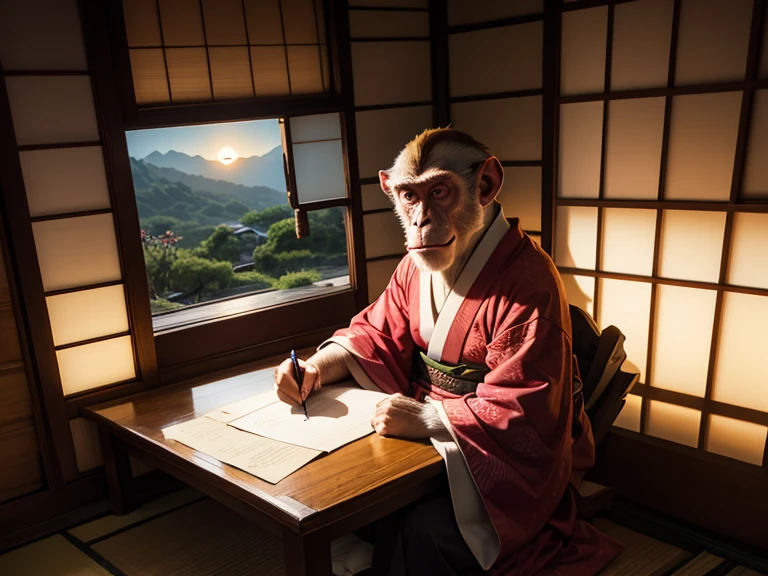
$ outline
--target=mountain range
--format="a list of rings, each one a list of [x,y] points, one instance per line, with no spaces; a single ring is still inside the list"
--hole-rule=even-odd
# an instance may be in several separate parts
[[[286,188],[283,166],[282,153],[282,146],[277,146],[265,155],[240,158],[230,165],[225,165],[216,160],[208,160],[199,155],[192,156],[173,150],[163,153],[155,151],[143,158],[144,162],[160,168],[174,169],[186,175],[199,176],[214,180],[223,181],[250,187],[265,187],[284,192]],[[190,183],[184,182],[193,189],[197,189]]]

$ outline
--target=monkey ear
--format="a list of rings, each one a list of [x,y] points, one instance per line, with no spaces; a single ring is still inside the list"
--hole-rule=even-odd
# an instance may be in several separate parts
[[[501,189],[503,182],[504,174],[502,166],[499,160],[494,155],[485,160],[478,170],[477,187],[479,201],[482,206],[486,206],[493,202]]]
[[[384,170],[380,170],[378,174],[379,175],[380,185],[383,191],[392,199],[393,197],[392,191],[390,187],[389,187],[387,183],[390,177],[389,173]]]

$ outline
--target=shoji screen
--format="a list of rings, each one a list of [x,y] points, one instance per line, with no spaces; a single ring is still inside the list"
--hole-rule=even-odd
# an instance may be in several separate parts
[[[58,365],[58,380],[42,382],[47,395],[60,395],[68,400],[98,388],[136,380],[138,376],[126,305],[126,299],[103,148],[81,30],[76,0],[42,0],[3,6],[0,16],[0,57],[20,163],[28,213],[33,233],[36,261],[24,261],[23,266],[38,266],[45,300],[38,305],[47,307],[51,337],[42,340],[52,343],[51,364]],[[39,362],[45,351],[37,350]]]
[[[361,185],[369,301],[373,301],[381,294],[405,251],[403,232],[388,199],[379,186],[378,171],[391,166],[397,154],[406,143],[433,123],[428,0],[401,0],[397,2],[350,0],[349,14],[354,90],[358,164]]]
[[[123,9],[136,102],[139,106],[176,103],[318,93],[328,91],[330,83],[322,0],[123,0]]]
[[[501,161],[504,168],[504,184],[498,198],[503,205],[506,216],[519,218],[522,227],[534,240],[539,241],[541,236],[542,140],[543,1],[473,3],[460,0],[448,0],[450,122],[453,127],[467,132],[488,146]]]
[[[768,203],[768,170],[768,87],[765,50],[758,41],[765,23],[765,2],[748,0],[637,0],[584,8],[578,2],[564,3],[561,16],[562,34],[554,256],[568,288],[570,301],[590,311],[602,327],[614,324],[626,334],[627,368],[640,372],[640,382],[615,425],[639,433],[758,466],[765,466],[768,425],[768,388],[763,362],[768,346]]]

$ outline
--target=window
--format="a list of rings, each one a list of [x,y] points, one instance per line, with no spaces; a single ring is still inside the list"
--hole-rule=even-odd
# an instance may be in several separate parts
[[[288,202],[283,161],[284,121],[266,120],[130,131],[127,135],[155,332],[332,292],[350,287],[344,206],[333,206],[308,213],[309,235],[297,239],[295,209]],[[335,198],[344,202],[346,197],[341,140],[338,115],[332,114],[289,119],[291,143],[290,160],[295,178],[295,207]],[[298,203],[299,193],[306,202]]]

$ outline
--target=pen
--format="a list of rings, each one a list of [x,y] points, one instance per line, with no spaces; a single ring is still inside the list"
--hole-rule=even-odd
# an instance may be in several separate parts
[[[293,364],[295,376],[301,398],[302,376],[301,371],[296,353],[294,349],[292,349],[290,355],[291,360]],[[309,417],[307,412],[306,401],[302,399],[302,404],[304,411],[306,421]]]

